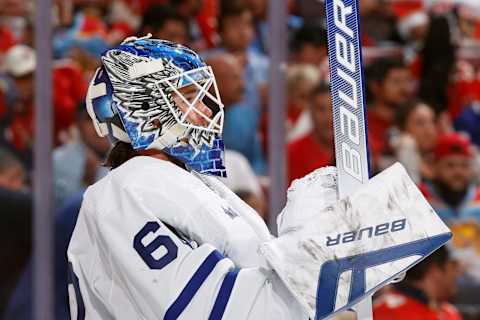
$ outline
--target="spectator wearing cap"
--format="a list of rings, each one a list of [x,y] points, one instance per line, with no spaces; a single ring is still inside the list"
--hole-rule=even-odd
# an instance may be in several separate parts
[[[12,150],[29,171],[33,162],[31,154],[33,145],[34,121],[34,88],[33,77],[37,62],[34,49],[24,45],[16,45],[6,53],[5,66],[6,77],[3,83],[7,84],[3,90],[7,91],[0,103],[0,143]],[[78,67],[73,63],[68,63],[64,60],[56,63],[52,71],[54,118],[54,138],[57,145],[61,142],[60,136],[67,128],[73,124],[75,117],[75,108],[79,100],[83,99],[86,89],[86,84]],[[4,107],[3,112],[1,106],[3,102]]]
[[[435,159],[434,168],[434,178],[432,182],[424,183],[421,188],[430,203],[440,217],[445,221],[449,223],[464,219],[472,219],[480,221],[480,189],[475,185],[473,168],[474,152],[469,139],[457,133],[449,133],[438,138],[437,145],[434,152]]]
[[[27,168],[31,168],[31,158],[30,153],[33,142],[33,102],[34,96],[33,77],[36,66],[36,58],[34,50],[27,46],[23,45],[16,45],[7,51],[4,62],[4,69],[7,76],[9,85],[6,89],[11,97],[5,101],[5,107],[4,112],[0,114],[0,140],[2,144],[6,145],[17,154]]]
[[[419,52],[423,47],[426,36],[428,31],[429,17],[428,13],[422,10],[417,10],[406,15],[399,20],[397,26],[399,33],[405,43],[404,48],[404,56],[406,60],[414,66],[417,61]]]
[[[429,17],[427,13],[422,10],[418,10],[407,15],[401,18],[398,22],[397,27],[402,39],[414,47],[414,48],[419,49],[423,46],[421,44],[425,37],[428,30]]]
[[[28,37],[27,30],[28,30],[29,18],[33,12],[29,2],[20,0],[0,0],[0,55],[4,53],[16,44],[21,42],[25,43],[26,37]]]
[[[375,302],[373,310],[373,318],[376,320],[436,320],[440,319],[445,320],[462,320],[461,316],[454,306],[447,301],[455,295],[457,289],[456,282],[459,274],[457,263],[450,255],[446,247],[442,247],[431,255],[407,272],[405,280],[394,286],[394,289],[390,292],[385,293]]]

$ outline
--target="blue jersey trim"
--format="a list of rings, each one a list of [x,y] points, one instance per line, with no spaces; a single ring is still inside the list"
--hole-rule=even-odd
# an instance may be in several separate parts
[[[211,313],[208,320],[221,320],[225,311],[227,305],[231,295],[236,279],[240,270],[239,268],[235,268],[235,269],[229,272],[225,277],[222,284],[215,302]]]
[[[68,284],[72,284],[74,288],[75,295],[77,306],[77,318],[71,320],[84,320],[86,312],[85,311],[85,307],[82,295],[81,294],[79,283],[79,280],[77,276],[74,272],[72,263],[69,260],[68,265]],[[71,304],[69,307],[72,308]]]
[[[188,305],[201,286],[214,269],[218,262],[225,258],[219,251],[215,250],[216,251],[211,252],[200,266],[193,275],[185,287],[177,298],[165,313],[164,320],[174,320],[178,318]]]

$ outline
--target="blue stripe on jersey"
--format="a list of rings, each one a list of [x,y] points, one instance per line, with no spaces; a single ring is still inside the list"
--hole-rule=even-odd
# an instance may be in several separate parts
[[[228,302],[235,283],[237,277],[240,270],[239,268],[235,268],[235,269],[229,272],[225,277],[222,284],[215,302],[211,313],[208,320],[221,320],[225,311]]]
[[[213,250],[207,257],[194,274],[180,294],[177,298],[165,313],[164,320],[173,320],[177,319],[187,306],[206,279],[214,269],[218,262],[225,258],[218,250]]]

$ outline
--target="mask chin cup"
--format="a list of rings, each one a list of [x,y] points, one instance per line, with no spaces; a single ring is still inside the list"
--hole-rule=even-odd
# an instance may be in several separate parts
[[[177,146],[166,148],[163,151],[185,164],[186,168],[189,170],[195,171],[199,173],[204,174],[221,177],[226,177],[226,171],[224,157],[224,144],[222,139],[217,137],[214,140],[211,146],[203,144],[200,148],[196,149],[190,145],[185,143],[178,144]]]

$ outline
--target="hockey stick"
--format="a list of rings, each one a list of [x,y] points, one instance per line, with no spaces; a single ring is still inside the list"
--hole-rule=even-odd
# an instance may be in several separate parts
[[[340,198],[350,195],[369,179],[370,175],[369,168],[369,161],[364,80],[360,37],[358,0],[325,0],[327,24],[331,96],[332,100],[336,161],[338,173],[338,193]],[[367,320],[372,319],[371,295],[353,307],[357,314],[357,319]]]
[[[436,214],[410,178],[401,164],[395,164],[370,180],[369,171],[362,64],[358,20],[358,0],[325,0],[327,14],[331,87],[338,181],[339,201],[318,215],[318,204],[311,199],[320,196],[310,178],[300,181],[298,186],[312,192],[300,195],[297,200],[301,205],[285,208],[283,220],[288,219],[289,212],[296,217],[304,216],[310,219],[300,221],[281,236],[264,244],[261,249],[263,255],[311,318],[317,320],[330,319],[337,313],[353,309],[357,314],[357,319],[372,320],[371,296],[378,290],[396,280],[409,269],[446,243],[451,237],[451,232]]]

